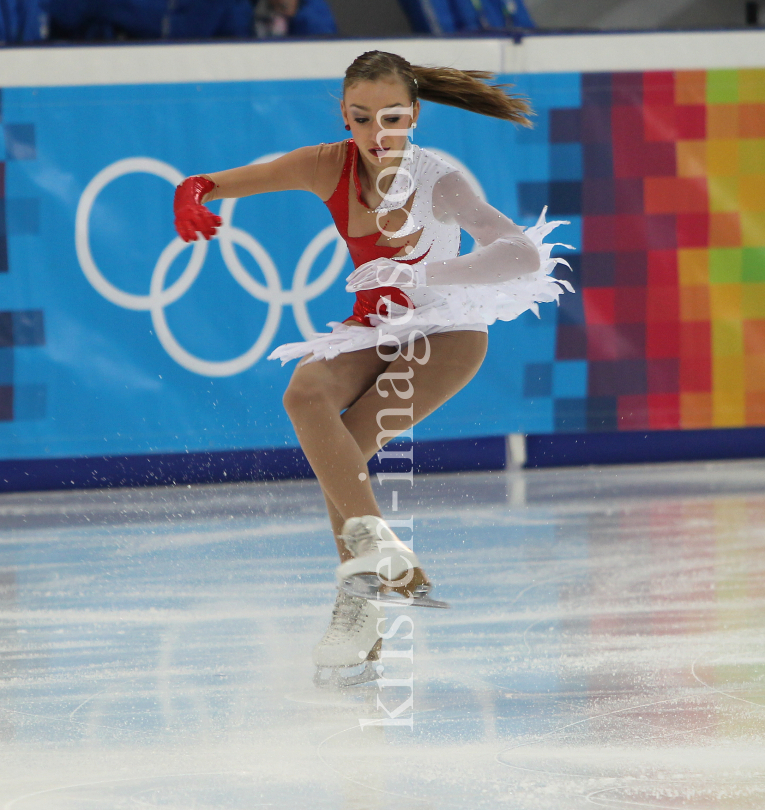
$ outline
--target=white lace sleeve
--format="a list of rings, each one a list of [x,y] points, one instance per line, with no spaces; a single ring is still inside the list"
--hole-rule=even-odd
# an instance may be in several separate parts
[[[434,217],[443,222],[455,222],[474,237],[479,247],[471,253],[442,261],[425,261],[425,282],[427,286],[458,284],[499,284],[537,271],[540,267],[540,255],[535,245],[513,221],[479,197],[461,172],[455,171],[442,176],[434,185],[432,203]]]

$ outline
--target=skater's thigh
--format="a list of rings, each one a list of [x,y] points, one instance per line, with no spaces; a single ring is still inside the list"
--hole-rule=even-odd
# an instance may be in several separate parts
[[[469,382],[481,366],[487,350],[488,336],[483,332],[465,330],[434,334],[417,340],[412,345],[413,351],[405,351],[385,369],[385,373],[371,385],[343,415],[343,421],[368,459],[396,434],[406,430],[426,417],[454,395]]]
[[[308,357],[300,361],[294,371],[284,397],[286,407],[305,405],[314,406],[323,402],[340,411],[348,407],[358,399],[375,381],[388,364],[386,360],[380,358],[375,347],[352,352],[342,353],[333,359],[307,362]]]

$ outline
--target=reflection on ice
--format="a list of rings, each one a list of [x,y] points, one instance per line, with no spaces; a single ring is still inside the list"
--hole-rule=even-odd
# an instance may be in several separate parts
[[[320,494],[312,482],[0,496],[0,810],[80,810],[87,807],[227,810],[252,807],[380,810],[397,807],[537,810],[600,807],[706,808],[746,810],[765,807],[765,464],[749,462],[421,477],[399,496],[399,515],[414,515],[414,546],[452,611],[410,611],[413,640],[402,640],[410,625],[385,643],[390,652],[414,645],[414,659],[386,659],[385,680],[342,693],[313,688],[310,649],[326,627],[333,599],[333,557]]]

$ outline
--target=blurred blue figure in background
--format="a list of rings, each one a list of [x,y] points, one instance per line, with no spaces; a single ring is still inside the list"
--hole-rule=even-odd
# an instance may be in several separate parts
[[[253,7],[250,0],[165,0],[166,11],[162,27],[162,37],[172,39],[203,39],[219,37],[251,37],[253,33]]]
[[[0,44],[25,43],[39,41],[45,38],[47,31],[45,9],[39,0],[0,0]]]
[[[522,0],[399,0],[402,8],[406,14],[415,33],[446,34],[460,32],[508,30],[514,28],[534,28],[535,25]]]
[[[171,0],[48,0],[50,5],[50,38],[55,39],[101,41],[119,39],[157,39],[161,37],[163,24]]]

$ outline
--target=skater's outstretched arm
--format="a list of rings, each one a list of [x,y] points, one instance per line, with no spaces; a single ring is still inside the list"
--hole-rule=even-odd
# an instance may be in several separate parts
[[[176,230],[185,241],[195,241],[199,232],[208,240],[214,236],[222,220],[206,208],[204,204],[213,200],[225,198],[238,198],[271,191],[302,190],[313,192],[322,199],[329,199],[340,170],[337,165],[341,154],[335,145],[321,144],[317,146],[302,147],[271,161],[187,178],[176,189],[174,204]]]

